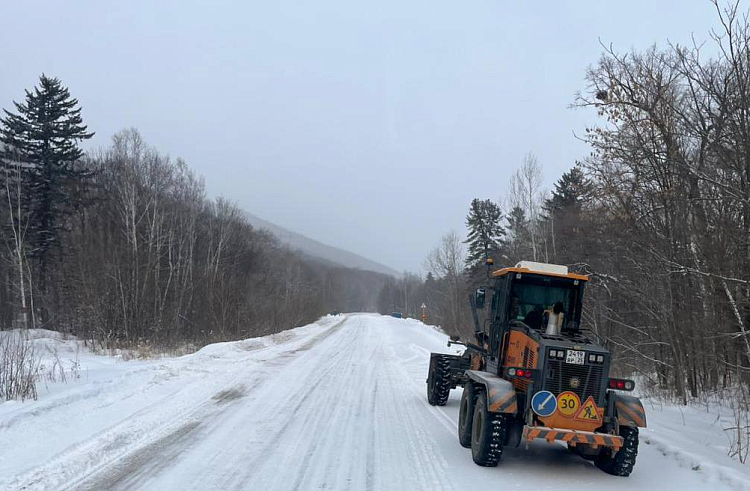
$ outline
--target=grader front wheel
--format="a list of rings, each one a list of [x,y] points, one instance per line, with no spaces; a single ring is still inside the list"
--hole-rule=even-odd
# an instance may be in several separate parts
[[[448,361],[437,358],[433,358],[430,363],[429,373],[427,383],[427,391],[428,401],[430,405],[444,406],[448,399],[451,390],[450,371],[450,365]]]

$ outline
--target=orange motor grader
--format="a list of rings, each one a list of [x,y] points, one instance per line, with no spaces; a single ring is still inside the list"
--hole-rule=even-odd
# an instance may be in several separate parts
[[[478,289],[471,297],[476,342],[461,342],[454,336],[449,343],[467,346],[463,355],[431,354],[427,384],[428,400],[431,405],[445,405],[452,388],[463,387],[459,413],[458,434],[461,445],[471,449],[474,462],[483,466],[494,466],[499,463],[504,447],[513,446],[539,438],[550,442],[563,441],[575,453],[594,462],[597,467],[612,475],[628,476],[634,468],[638,447],[638,428],[646,426],[645,411],[639,399],[625,393],[634,390],[634,381],[609,377],[610,353],[581,328],[582,302],[587,276],[570,273],[565,266],[520,261],[516,266],[493,271],[490,275],[490,285]]]

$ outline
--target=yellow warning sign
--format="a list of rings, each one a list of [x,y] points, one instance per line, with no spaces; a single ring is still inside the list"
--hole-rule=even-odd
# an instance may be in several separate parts
[[[558,404],[558,412],[565,417],[573,417],[579,409],[581,404],[578,395],[570,391],[560,393],[557,398]]]
[[[589,396],[588,398],[575,416],[576,420],[591,422],[600,422],[601,420],[594,400],[592,396]]]

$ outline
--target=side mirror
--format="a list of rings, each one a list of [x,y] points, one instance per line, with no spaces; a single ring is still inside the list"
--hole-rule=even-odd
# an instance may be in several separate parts
[[[475,305],[476,309],[484,309],[485,305],[486,294],[486,290],[484,288],[480,288],[476,290],[475,295]]]
[[[458,335],[451,335],[450,338],[451,341],[454,342],[458,342],[460,338],[459,337]]]

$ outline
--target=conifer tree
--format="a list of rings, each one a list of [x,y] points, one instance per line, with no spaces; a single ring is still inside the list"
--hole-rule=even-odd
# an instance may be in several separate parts
[[[78,100],[71,97],[68,89],[57,79],[42,74],[38,86],[31,91],[25,91],[25,102],[14,102],[16,114],[4,109],[5,116],[0,119],[0,141],[8,152],[24,164],[25,206],[29,217],[28,239],[32,254],[38,264],[38,276],[40,288],[45,291],[50,251],[60,242],[60,231],[64,224],[64,216],[70,212],[71,188],[86,177],[86,173],[75,166],[84,154],[78,143],[93,136],[83,124]]]
[[[501,258],[510,265],[515,265],[518,261],[530,259],[532,252],[531,242],[532,238],[529,226],[529,221],[526,217],[524,210],[519,206],[514,206],[508,214],[506,219],[507,223],[505,238],[502,243],[501,248]]]
[[[591,186],[581,169],[577,166],[562,175],[560,179],[555,183],[552,195],[544,204],[545,215],[544,219],[553,247],[553,254],[556,261],[566,263],[579,261],[584,248],[583,243],[585,238],[579,234],[583,220],[582,213],[584,204],[591,194]]]
[[[500,207],[489,199],[484,200],[474,199],[471,204],[469,213],[466,218],[466,224],[469,230],[467,238],[468,250],[465,272],[471,275],[477,273],[484,265],[487,258],[496,258],[499,252],[502,239],[505,233],[501,224],[502,214]]]
[[[579,214],[584,201],[590,192],[590,185],[581,169],[577,166],[563,174],[559,180],[554,184],[554,189],[550,198],[545,201],[544,209],[548,216],[556,213],[563,212],[571,214]]]

